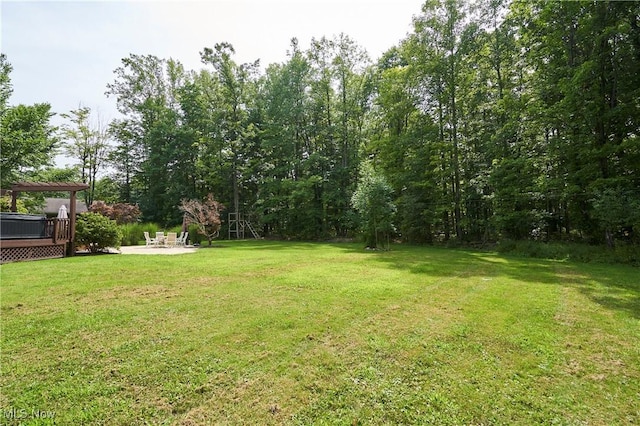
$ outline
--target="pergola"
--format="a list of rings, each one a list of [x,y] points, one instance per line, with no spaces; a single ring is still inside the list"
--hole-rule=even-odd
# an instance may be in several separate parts
[[[84,183],[64,182],[19,182],[11,186],[12,199],[11,206],[11,212],[16,212],[17,208],[16,203],[19,192],[70,192],[69,218],[70,238],[68,250],[68,255],[73,256],[75,249],[75,236],[76,214],[76,204],[77,192],[88,189],[89,185]]]

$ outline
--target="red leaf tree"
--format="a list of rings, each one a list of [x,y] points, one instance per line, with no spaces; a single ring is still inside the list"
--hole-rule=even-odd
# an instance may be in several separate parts
[[[92,205],[89,208],[89,212],[98,213],[112,220],[115,220],[117,224],[136,223],[141,215],[139,207],[135,205],[124,203],[118,203],[109,205],[102,201],[94,201]]]
[[[207,198],[203,201],[182,199],[180,209],[184,212],[187,225],[193,224],[197,226],[198,233],[206,237],[211,247],[212,240],[218,236],[221,225],[220,212],[225,206],[215,200],[212,194],[208,194]]]

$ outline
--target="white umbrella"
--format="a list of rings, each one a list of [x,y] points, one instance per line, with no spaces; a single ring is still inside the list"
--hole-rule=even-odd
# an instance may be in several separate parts
[[[66,206],[64,204],[59,208],[57,218],[60,219],[68,219],[68,215]]]

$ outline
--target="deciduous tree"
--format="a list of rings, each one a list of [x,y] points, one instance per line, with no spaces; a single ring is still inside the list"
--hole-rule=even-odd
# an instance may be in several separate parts
[[[196,225],[199,233],[206,237],[210,247],[214,238],[218,237],[221,224],[220,214],[224,206],[214,199],[213,194],[208,194],[207,198],[203,201],[182,199],[180,208],[184,213],[187,225],[192,224]]]
[[[50,124],[50,120],[53,115],[49,104],[36,104],[31,106],[21,105],[7,108],[0,118],[0,150],[2,154],[0,158],[0,185],[5,188],[20,180],[27,180],[44,167],[52,164],[59,141],[56,135],[56,128]]]
[[[105,167],[111,148],[108,142],[108,133],[99,116],[93,121],[90,107],[80,107],[67,113],[60,115],[69,121],[61,126],[61,136],[65,143],[64,148],[67,155],[78,162],[82,182],[89,185],[88,190],[83,191],[84,201],[88,207],[94,202],[95,187],[99,172]]]

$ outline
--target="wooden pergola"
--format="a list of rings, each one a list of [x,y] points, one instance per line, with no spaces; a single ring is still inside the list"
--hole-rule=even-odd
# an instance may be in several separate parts
[[[64,182],[19,182],[11,186],[11,212],[17,212],[17,199],[20,192],[70,192],[69,215],[68,222],[63,223],[59,220],[54,220],[52,224],[53,229],[50,237],[43,239],[38,239],[10,240],[2,241],[2,247],[3,257],[8,257],[9,253],[4,250],[32,248],[37,247],[57,247],[62,246],[62,252],[64,256],[64,245],[66,245],[67,256],[73,256],[75,251],[76,204],[77,192],[88,189],[89,185],[84,183]]]

